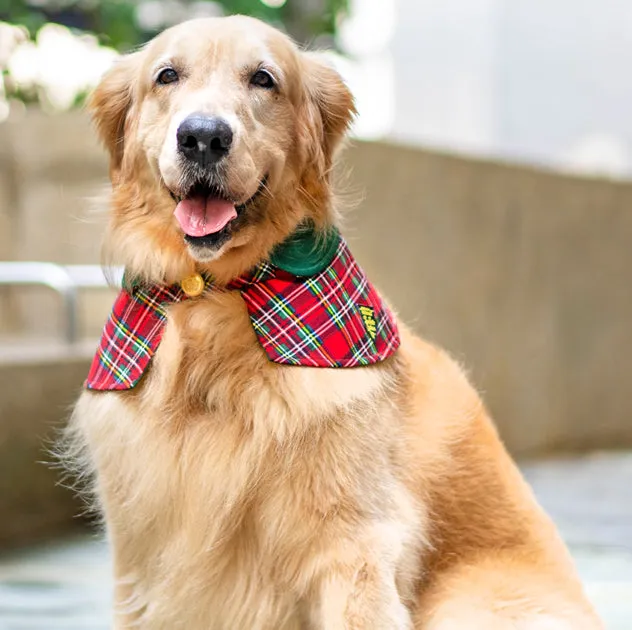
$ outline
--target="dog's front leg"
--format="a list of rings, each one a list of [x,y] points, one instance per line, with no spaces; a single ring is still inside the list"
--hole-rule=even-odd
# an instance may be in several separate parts
[[[313,589],[309,604],[310,627],[314,630],[412,630],[412,622],[408,609],[402,602],[395,583],[395,577],[391,570],[372,561],[366,561],[349,564],[339,564],[328,567]]]

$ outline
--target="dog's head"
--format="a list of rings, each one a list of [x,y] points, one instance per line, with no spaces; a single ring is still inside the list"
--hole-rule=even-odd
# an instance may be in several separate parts
[[[323,228],[333,221],[329,180],[333,153],[354,114],[353,99],[338,74],[318,56],[299,51],[289,38],[266,24],[243,16],[187,21],[162,33],[140,51],[122,58],[105,76],[88,103],[101,138],[109,151],[113,196],[109,245],[133,272],[148,278],[175,281],[196,267],[206,269],[225,282],[265,257],[274,245],[286,238],[302,221],[310,220]]]

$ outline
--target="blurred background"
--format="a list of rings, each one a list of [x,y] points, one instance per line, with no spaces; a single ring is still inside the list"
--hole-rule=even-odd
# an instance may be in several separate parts
[[[571,548],[592,599],[612,630],[632,628],[632,85],[632,6],[620,0],[227,0],[215,2],[175,0],[0,0],[0,515],[0,629],[107,629],[110,592],[108,549],[51,462],[50,446],[80,388],[113,296],[98,266],[104,217],[96,200],[107,188],[107,164],[81,104],[117,55],[135,48],[167,26],[192,17],[247,13],[269,21],[309,48],[326,48],[356,96],[359,110],[350,145],[342,155],[345,195],[358,206],[348,214],[344,231],[360,261],[406,322],[450,351],[467,369],[489,406],[503,438]]]

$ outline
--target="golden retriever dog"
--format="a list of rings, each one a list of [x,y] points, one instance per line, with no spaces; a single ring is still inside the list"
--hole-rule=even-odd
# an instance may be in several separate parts
[[[354,114],[353,98],[337,73],[318,54],[302,52],[284,34],[254,19],[238,16],[189,21],[167,30],[141,50],[124,57],[107,73],[89,101],[98,132],[109,153],[112,191],[105,251],[127,269],[115,333],[107,331],[68,430],[76,461],[94,476],[94,490],[112,548],[115,579],[114,627],[159,630],[405,630],[585,630],[603,627],[585,597],[568,551],[502,445],[480,399],[458,365],[441,350],[414,336],[382,303],[344,246],[330,180],[333,156]],[[313,358],[330,351],[314,342],[297,361],[295,351],[264,346],[265,321],[286,317],[283,308],[266,307],[258,320],[251,296],[273,286],[271,301],[285,299],[279,286],[300,286],[303,297],[331,271],[332,250],[342,263],[336,274],[352,270],[373,305],[340,306],[354,335],[360,320],[367,326],[360,350],[342,365],[334,347],[324,364]],[[122,343],[137,345],[123,376],[137,370],[126,386],[99,385],[99,369],[109,378],[121,367],[105,365],[132,324],[147,336]],[[321,314],[340,297],[315,288],[310,308]],[[299,306],[294,314],[303,324],[310,318]],[[255,269],[271,274],[261,286]],[[379,341],[386,350],[377,357],[373,346]]]

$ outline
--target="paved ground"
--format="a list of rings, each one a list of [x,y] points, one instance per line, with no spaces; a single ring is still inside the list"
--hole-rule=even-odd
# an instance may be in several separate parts
[[[583,458],[555,459],[522,465],[523,469],[541,501],[557,522],[574,555],[590,596],[605,620],[607,630],[632,630],[632,453],[616,454],[597,454]],[[104,543],[94,538],[85,537],[69,541],[52,543],[48,546],[0,558],[0,630],[104,630],[108,628],[108,611],[110,596],[109,565],[108,551]]]
[[[632,453],[597,454],[579,459],[558,459],[524,465],[523,469],[541,502],[557,523],[575,558],[589,596],[604,619],[607,630],[632,630]]]

